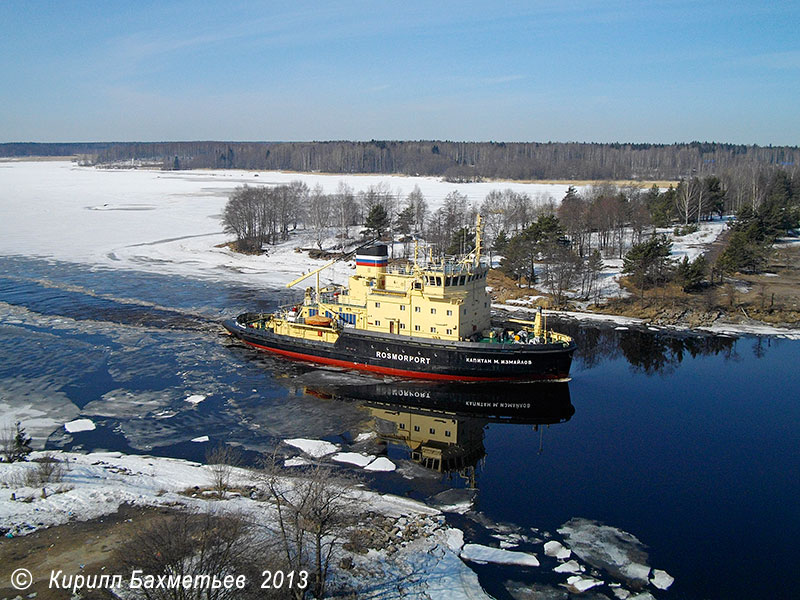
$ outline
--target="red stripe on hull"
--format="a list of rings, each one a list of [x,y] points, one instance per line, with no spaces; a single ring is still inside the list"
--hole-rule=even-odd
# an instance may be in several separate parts
[[[528,377],[511,378],[460,376],[412,371],[352,362],[284,350],[261,345],[242,339],[247,344],[262,350],[288,357],[293,359],[347,368],[373,372],[388,375],[410,378],[433,380],[482,382],[491,381],[498,381],[514,379],[563,379],[560,377],[551,375],[527,378]]]

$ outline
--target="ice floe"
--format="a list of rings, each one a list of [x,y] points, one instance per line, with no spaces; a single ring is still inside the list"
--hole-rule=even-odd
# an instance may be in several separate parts
[[[606,571],[615,577],[640,586],[647,585],[651,567],[647,565],[648,556],[641,542],[633,534],[587,519],[573,518],[558,529],[568,547],[582,560],[595,567]]]
[[[89,419],[78,419],[64,424],[65,430],[70,433],[74,433],[86,431],[91,431],[96,429],[94,422]]]
[[[209,437],[207,434],[203,436],[196,437],[190,440],[192,442],[200,443],[209,441]]]
[[[375,455],[366,455],[361,453],[349,452],[338,452],[331,457],[333,461],[351,464],[361,467],[365,467],[375,460]]]
[[[321,440],[316,440],[301,438],[284,439],[283,441],[287,444],[297,448],[306,454],[315,458],[321,458],[338,451],[339,447],[333,443]]]
[[[665,571],[664,570],[654,569],[650,581],[652,585],[659,589],[664,590],[668,589],[672,584],[674,582],[674,578]]]
[[[363,468],[364,470],[371,471],[383,471],[388,472],[396,470],[396,465],[392,461],[385,457],[379,457]]]
[[[579,592],[584,592],[593,587],[604,584],[602,581],[591,578],[578,575],[573,575],[567,579],[567,584]]]
[[[573,559],[559,565],[553,569],[555,572],[562,573],[569,573],[576,574],[584,571],[584,569],[577,561]]]
[[[206,399],[206,396],[197,394],[196,394],[188,396],[184,401],[191,404],[196,405],[200,403]]]
[[[535,555],[528,553],[515,551],[511,551],[477,544],[465,544],[462,549],[461,554],[462,559],[481,564],[490,563],[529,566],[539,566],[539,562]]]
[[[454,552],[459,553],[464,545],[464,535],[462,530],[455,528],[449,528],[446,532],[446,542],[448,547]]]
[[[448,489],[433,496],[429,501],[442,511],[463,514],[471,510],[476,494],[475,490],[461,489]]]
[[[552,540],[545,543],[544,546],[545,555],[554,557],[560,560],[565,560],[569,558],[571,554],[571,551],[563,546],[559,541]]]

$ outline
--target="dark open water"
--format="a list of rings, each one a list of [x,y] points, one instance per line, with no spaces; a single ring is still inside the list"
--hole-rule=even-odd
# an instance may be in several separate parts
[[[478,487],[474,508],[492,521],[551,531],[574,516],[594,519],[633,533],[649,547],[650,565],[667,571],[677,579],[668,592],[653,592],[658,598],[793,598],[800,536],[800,342],[747,337],[740,339],[562,324],[578,339],[579,349],[569,386],[520,386],[469,389],[470,413],[458,417],[459,453],[444,473],[412,463],[408,445],[389,441],[384,450],[399,466],[398,472],[372,476],[373,487],[425,499],[450,488]],[[221,335],[217,320],[243,310],[266,309],[287,298],[274,291],[122,271],[105,271],[32,259],[0,258],[0,403],[41,410],[57,423],[31,428],[53,448],[111,449],[201,459],[209,445],[189,440],[207,434],[213,443],[232,440],[249,448],[251,459],[286,437],[322,438],[347,443],[358,433],[392,423],[383,402],[402,400],[409,408],[388,407],[407,419],[430,418],[453,407],[452,392],[353,377],[258,355]],[[497,597],[508,597],[500,585],[505,578],[533,581],[552,577],[544,567],[524,575],[505,568],[477,568],[483,585]],[[79,417],[91,417],[97,430],[70,435],[56,424]],[[206,400],[194,407],[183,400],[191,394],[205,394]],[[497,410],[497,402],[513,405]]]

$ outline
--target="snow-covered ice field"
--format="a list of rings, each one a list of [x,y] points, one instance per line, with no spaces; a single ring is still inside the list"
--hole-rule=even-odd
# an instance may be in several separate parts
[[[279,286],[322,264],[293,249],[314,246],[312,233],[298,230],[289,241],[269,250],[269,256],[244,256],[216,246],[232,239],[223,233],[220,217],[232,189],[242,185],[277,185],[300,179],[310,187],[320,184],[326,193],[334,193],[341,182],[347,184],[356,193],[382,182],[404,199],[417,185],[425,196],[431,212],[441,206],[446,195],[455,190],[468,196],[471,202],[480,203],[490,191],[509,188],[529,194],[536,202],[557,201],[563,197],[568,185],[507,182],[453,184],[431,177],[305,174],[274,172],[224,171],[170,171],[82,168],[68,161],[0,162],[0,254],[41,257],[108,268],[121,268],[192,277],[242,281],[256,285]],[[326,271],[325,278],[340,281],[346,278],[349,267],[344,263]]]

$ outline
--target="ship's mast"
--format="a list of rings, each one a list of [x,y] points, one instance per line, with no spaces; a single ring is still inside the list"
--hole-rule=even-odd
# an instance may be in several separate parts
[[[359,249],[366,247],[375,242],[378,238],[375,238],[353,250],[338,257],[326,263],[322,266],[305,274],[304,274],[287,284],[286,283],[286,288],[290,288],[311,276],[316,274],[316,302],[319,303],[320,299],[320,272],[328,268],[339,261],[346,260],[353,256]]]
[[[482,216],[478,213],[476,219],[476,235],[475,258],[476,264],[479,264],[482,252],[482,233],[483,223]]]

